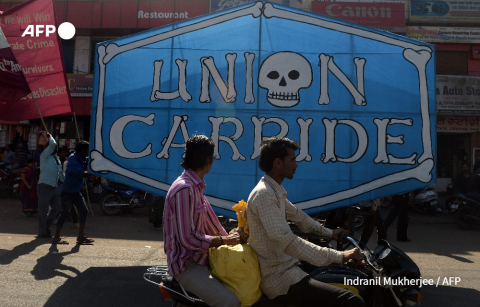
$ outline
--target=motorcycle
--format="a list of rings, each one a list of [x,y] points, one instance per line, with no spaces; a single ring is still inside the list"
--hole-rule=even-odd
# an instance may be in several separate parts
[[[344,241],[358,248],[364,256],[365,263],[359,265],[354,261],[349,261],[348,265],[333,264],[315,269],[309,273],[311,277],[320,281],[351,290],[360,295],[364,300],[367,306],[395,306],[414,305],[421,302],[422,297],[419,291],[422,285],[420,270],[413,260],[396,247],[383,240],[379,241],[378,246],[373,252],[366,248],[362,249],[352,237],[344,237]],[[180,304],[190,306],[207,306],[203,301],[186,291],[170,274],[167,265],[149,267],[144,275],[145,280],[158,286],[163,300],[175,300],[175,305]],[[253,307],[271,306],[288,307],[277,303],[273,303],[263,296]]]
[[[434,192],[431,187],[429,187],[415,191],[415,197],[412,206],[415,210],[425,214],[434,215],[436,214],[438,206],[438,195],[435,191]]]
[[[15,196],[20,197],[20,185],[22,180],[20,175],[18,171],[14,170],[12,171],[5,169],[0,169],[0,196],[1,198],[5,198],[11,194]]]
[[[101,185],[104,192],[101,197],[101,209],[102,213],[108,216],[113,216],[122,214],[122,213],[130,211],[136,208],[142,208],[148,205],[152,205],[155,201],[157,196],[153,194],[121,184],[110,181],[109,183],[101,182]]]
[[[472,228],[476,224],[480,224],[480,201],[469,198],[461,194],[457,194],[457,199],[463,202],[462,207],[461,205],[456,214],[455,221],[457,226],[461,229],[467,230]]]

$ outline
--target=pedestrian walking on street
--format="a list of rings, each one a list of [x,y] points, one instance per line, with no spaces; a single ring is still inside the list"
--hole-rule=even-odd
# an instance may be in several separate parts
[[[402,194],[392,196],[392,203],[393,207],[389,214],[385,220],[385,226],[387,229],[398,216],[397,227],[397,241],[404,242],[410,242],[411,240],[407,237],[407,232],[409,220],[408,215],[408,205],[410,201],[413,201],[413,193],[409,192]]]
[[[53,137],[49,133],[41,132],[39,143],[48,143],[45,148],[40,157],[40,174],[37,191],[38,197],[38,236],[42,238],[52,238],[51,233],[49,228],[60,211],[61,206],[60,199],[60,184],[63,180],[63,175],[60,160],[56,154],[57,152],[57,144]]]
[[[89,143],[85,141],[81,141],[76,145],[74,154],[69,156],[65,174],[65,180],[62,187],[61,196],[61,201],[62,207],[60,215],[57,221],[55,234],[52,240],[52,244],[68,244],[68,242],[61,239],[60,234],[65,221],[69,215],[72,204],[74,205],[79,213],[79,230],[77,238],[77,244],[92,244],[94,240],[86,237],[84,232],[85,228],[86,219],[89,212],[85,201],[81,192],[83,185],[83,179],[86,174],[87,166],[87,159],[89,148]]]
[[[369,212],[372,214],[365,217],[365,222],[363,230],[361,234],[360,241],[359,243],[360,247],[365,248],[373,232],[375,227],[377,231],[377,242],[381,240],[387,240],[387,229],[384,223],[381,213],[378,209],[382,200],[380,199],[376,199],[372,201],[367,203],[371,205]]]
[[[67,159],[69,155],[69,150],[66,146],[62,146],[64,147],[59,148],[58,153],[62,166],[63,170],[64,175],[65,174],[68,161]],[[73,221],[74,227],[78,228],[79,227],[78,222],[78,214],[76,209],[75,206],[71,206],[70,215],[67,219],[67,221]],[[73,150],[72,153],[74,152]]]

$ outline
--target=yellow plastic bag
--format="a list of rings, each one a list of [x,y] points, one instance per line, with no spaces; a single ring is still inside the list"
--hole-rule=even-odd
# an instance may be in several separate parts
[[[256,253],[248,244],[238,244],[234,246],[223,245],[216,248],[210,248],[209,253],[209,259],[211,274],[221,282],[222,284],[235,293],[240,302],[242,307],[246,307],[251,306],[260,299],[262,293],[260,289],[260,280],[261,282],[260,270]]]
[[[249,307],[259,300],[262,294],[260,287],[261,277],[260,270],[256,253],[248,244],[238,244],[234,246],[223,245],[216,248],[210,248],[209,253],[209,260],[211,273],[229,289],[235,293],[241,303],[242,307]],[[238,227],[247,235],[249,234],[248,225],[246,218],[247,203],[242,200],[231,208],[237,212],[238,222]]]

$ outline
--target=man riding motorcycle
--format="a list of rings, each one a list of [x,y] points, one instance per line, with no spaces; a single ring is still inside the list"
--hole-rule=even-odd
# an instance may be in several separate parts
[[[331,230],[322,226],[302,211],[293,205],[286,197],[286,190],[280,185],[285,178],[292,179],[297,167],[295,152],[300,146],[295,142],[286,138],[270,138],[262,143],[259,166],[266,174],[252,191],[248,200],[247,219],[249,224],[250,234],[248,241],[251,246],[257,253],[262,276],[261,289],[271,300],[297,306],[314,306],[320,303],[325,306],[365,306],[363,299],[358,295],[350,291],[321,282],[312,278],[299,267],[299,260],[305,261],[316,266],[322,266],[334,263],[342,263],[352,259],[360,261],[364,258],[357,248],[341,252],[328,248],[318,246],[300,238],[293,233],[288,225],[287,220],[294,222],[303,232],[316,234],[322,237],[336,240],[340,234],[348,231],[341,229]]]

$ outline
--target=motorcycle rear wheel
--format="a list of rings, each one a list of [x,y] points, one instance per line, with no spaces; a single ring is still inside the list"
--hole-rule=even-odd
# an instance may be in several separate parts
[[[107,194],[102,200],[101,205],[101,209],[102,213],[108,216],[113,216],[122,214],[124,212],[123,208],[115,206],[106,206],[106,204],[110,204],[111,205],[116,204],[120,204],[122,203],[122,199],[117,195],[113,194]]]
[[[472,214],[473,210],[471,207],[467,206],[463,206],[458,209],[455,219],[456,224],[459,228],[464,230],[468,230],[472,228],[474,224],[474,221],[470,218],[467,216]]]

